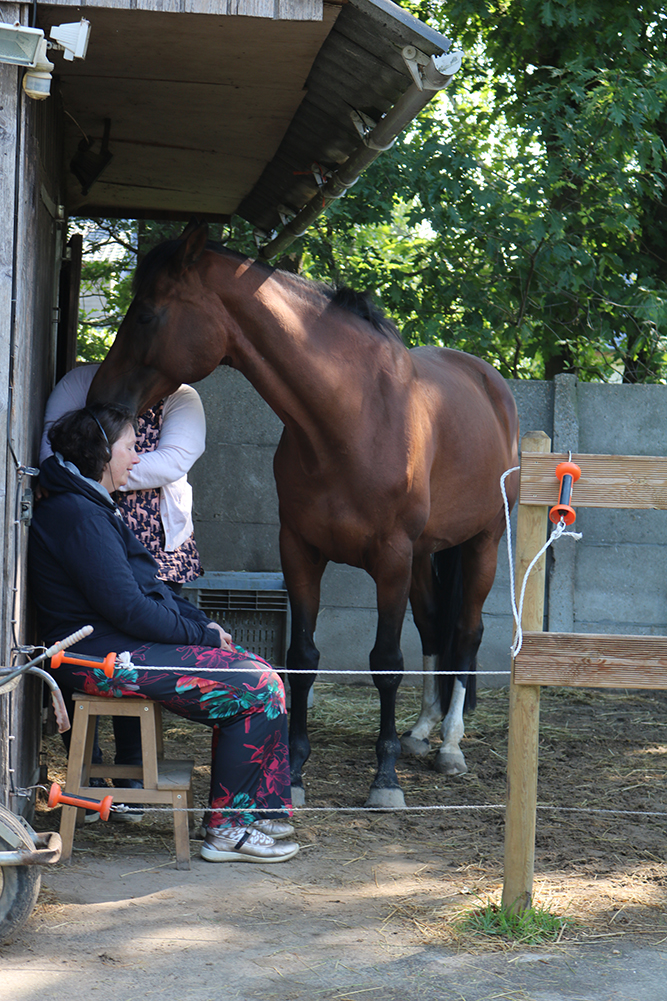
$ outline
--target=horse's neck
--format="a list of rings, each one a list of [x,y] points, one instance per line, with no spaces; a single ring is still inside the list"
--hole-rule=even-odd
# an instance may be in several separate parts
[[[245,375],[293,435],[301,441],[307,439],[314,450],[341,437],[347,441],[363,406],[376,388],[374,375],[382,366],[386,356],[407,354],[400,343],[362,331],[353,316],[347,323],[343,311],[326,311],[327,300],[314,291],[311,299],[296,294],[287,281],[285,288],[275,279],[256,290],[252,297],[237,294],[227,307],[234,316],[237,328],[231,350],[232,365]]]

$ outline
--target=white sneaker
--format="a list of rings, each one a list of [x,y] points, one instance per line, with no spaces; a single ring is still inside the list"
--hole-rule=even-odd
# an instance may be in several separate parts
[[[208,831],[201,849],[201,855],[205,860],[213,862],[230,861],[264,863],[272,863],[285,861],[293,857],[299,850],[299,845],[294,842],[284,842],[278,843],[271,837],[256,829],[236,827]]]
[[[289,822],[275,819],[262,819],[254,822],[250,826],[277,841],[281,840],[294,836],[295,832],[295,828]]]

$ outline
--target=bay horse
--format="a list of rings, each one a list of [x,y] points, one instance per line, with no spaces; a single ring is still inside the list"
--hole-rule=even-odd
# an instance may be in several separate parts
[[[380,698],[380,728],[376,748],[378,766],[367,804],[379,808],[405,805],[394,766],[401,749],[395,726],[395,700],[403,669],[400,636],[409,598],[422,645],[426,672],[421,714],[415,726],[402,738],[405,751],[426,754],[430,730],[444,718],[436,769],[450,775],[467,771],[461,748],[464,708],[474,707],[476,655],[482,635],[481,611],[495,575],[498,544],[505,525],[499,478],[506,469],[517,464],[518,422],[514,399],[506,383],[491,365],[465,353],[437,347],[405,348],[397,329],[364,295],[311,282],[208,242],[207,226],[193,219],[178,239],[157,246],[140,263],[135,274],[134,297],[111,348],[92,384],[88,400],[123,403],[138,413],[175,391],[179,384],[197,382],[223,363],[241,371],[283,422],[284,428],[273,463],[279,501],[281,562],[293,616],[286,667],[291,687],[290,751],[294,805],[304,805],[302,770],[310,752],[307,730],[307,696],[317,674],[319,655],[313,639],[319,605],[321,579],[328,560],[365,569],[377,585],[377,638],[370,654],[370,670]],[[510,502],[515,500],[519,477],[508,477]],[[455,672],[435,680],[435,670]]]

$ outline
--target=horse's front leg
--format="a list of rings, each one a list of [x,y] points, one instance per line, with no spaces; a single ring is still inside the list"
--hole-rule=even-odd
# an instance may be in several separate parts
[[[378,625],[375,645],[370,655],[370,665],[374,683],[380,695],[380,730],[376,746],[378,770],[371,787],[366,806],[391,808],[405,806],[405,800],[396,775],[395,764],[401,750],[395,723],[396,694],[402,678],[403,668],[403,658],[400,646],[401,633],[407,602],[410,577],[410,559],[406,558],[401,564],[395,559],[390,566],[384,566],[382,573],[375,575],[377,590],[378,614]],[[390,674],[378,673],[390,670]]]
[[[299,807],[305,805],[302,769],[310,754],[310,745],[307,729],[307,708],[309,692],[316,678],[320,656],[314,642],[314,632],[319,608],[321,579],[327,562],[307,550],[299,536],[281,526],[280,537],[281,561],[291,608],[291,638],[286,660],[286,668],[290,686],[291,696],[289,739],[292,805]]]

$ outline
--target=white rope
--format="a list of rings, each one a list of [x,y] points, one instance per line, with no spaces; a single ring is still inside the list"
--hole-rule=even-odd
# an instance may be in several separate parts
[[[131,669],[139,671],[176,671],[180,675],[211,673],[244,673],[255,669],[260,672],[270,670],[266,667],[251,660],[245,662],[245,666],[204,667],[171,665],[154,666],[138,665],[132,662],[117,664],[115,669]],[[473,669],[467,670],[432,671],[421,669],[398,670],[375,670],[369,673],[373,675],[429,675],[451,675],[458,676],[464,674],[487,675],[509,675],[512,671],[481,671]],[[369,668],[334,670],[293,669],[282,667],[271,667],[272,671],[289,676],[301,674],[310,675],[317,674],[320,680],[327,675],[359,675],[368,676]],[[102,670],[102,665],[89,664],[81,667]],[[77,665],[67,665],[72,669]],[[86,657],[82,652],[81,656]]]
[[[452,811],[506,810],[506,804],[494,804],[428,805],[383,807],[292,807],[292,815],[303,813],[390,813]],[[536,809],[542,811],[550,810],[566,813],[577,813],[645,817],[667,817],[667,811],[648,811],[560,806],[551,804],[538,804]],[[233,808],[196,807],[192,808],[166,806],[162,807],[153,807],[131,804],[131,808],[153,813],[170,813],[174,812],[236,814],[243,812]],[[261,808],[262,814],[275,814],[281,817],[291,816],[283,809],[271,809]],[[122,797],[122,789],[117,789],[118,794]]]
[[[526,588],[530,573],[549,547],[560,538],[568,535],[577,541],[582,538],[582,533],[567,531],[567,527],[563,519],[554,527],[547,541],[530,563],[524,575],[518,606],[516,600],[515,577],[514,563],[512,553],[512,546],[510,512],[505,483],[506,478],[514,472],[521,469],[517,466],[509,469],[502,474],[500,483],[505,513],[510,582],[512,612],[516,628],[514,639],[510,649],[512,658],[516,658],[522,646],[523,638],[522,622],[523,608]]]

